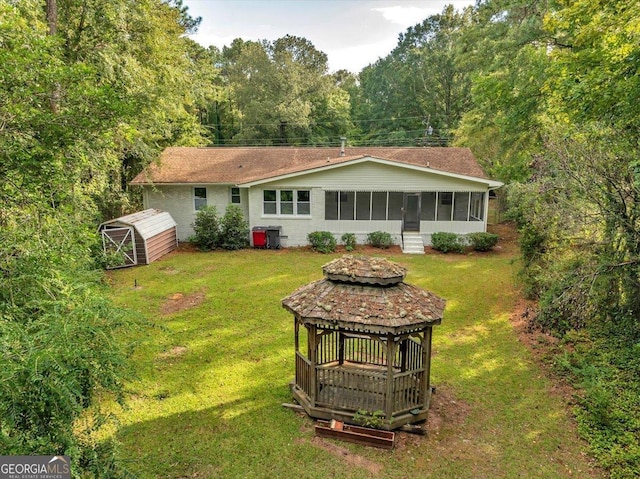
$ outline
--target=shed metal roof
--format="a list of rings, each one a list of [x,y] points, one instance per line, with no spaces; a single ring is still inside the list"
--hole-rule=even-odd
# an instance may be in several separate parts
[[[143,239],[148,239],[155,236],[160,233],[178,225],[168,212],[165,212],[158,209],[149,209],[127,215],[104,222],[100,226],[100,231],[106,227],[133,226]]]

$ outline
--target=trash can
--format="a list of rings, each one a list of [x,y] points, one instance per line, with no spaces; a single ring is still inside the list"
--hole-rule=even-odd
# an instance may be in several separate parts
[[[253,246],[256,248],[267,248],[267,228],[262,226],[256,226],[252,228],[252,232]]]
[[[280,249],[281,245],[280,239],[282,226],[269,226],[266,228],[267,238],[267,248],[272,249]]]

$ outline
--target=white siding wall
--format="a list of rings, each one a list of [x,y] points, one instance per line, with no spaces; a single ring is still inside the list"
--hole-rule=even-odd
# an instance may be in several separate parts
[[[179,241],[186,241],[194,233],[191,225],[195,220],[194,187],[205,187],[204,185],[172,186],[157,185],[154,187],[144,187],[143,199],[145,208],[157,208],[169,212],[177,224],[177,235]],[[216,206],[219,215],[223,215],[227,206],[230,202],[229,186],[212,186],[207,187],[207,204]],[[248,218],[248,195],[246,189],[241,189],[241,205],[245,218]]]
[[[488,205],[487,187],[483,184],[467,180],[443,176],[434,171],[426,173],[369,162],[346,166],[321,172],[312,173],[253,187],[249,190],[241,188],[241,206],[251,228],[255,226],[282,226],[282,246],[295,246],[306,245],[308,233],[321,230],[332,231],[339,242],[342,233],[348,232],[356,234],[359,243],[364,243],[367,233],[379,230],[391,233],[396,243],[400,243],[401,221],[324,221],[325,191],[398,191],[407,192],[438,191],[465,191],[485,192],[485,221],[475,222],[445,221],[421,221],[421,231],[424,241],[429,245],[431,232],[446,231],[461,234],[486,230],[486,209]],[[179,241],[186,241],[193,233],[191,226],[195,218],[193,188],[206,185],[170,186],[158,185],[144,188],[144,208],[157,208],[169,212],[178,224],[177,232]],[[311,215],[306,217],[263,215],[262,201],[264,189],[303,189],[311,191]],[[222,215],[230,201],[229,186],[207,186],[207,204],[216,206]]]
[[[343,233],[355,233],[358,243],[364,243],[369,232],[381,230],[391,233],[396,244],[400,244],[401,230],[401,221],[348,221],[324,220],[325,191],[400,191],[404,192],[443,191],[455,192],[460,191],[488,192],[486,185],[468,180],[446,177],[436,173],[425,173],[374,163],[363,163],[268,183],[250,188],[249,201],[251,206],[250,221],[251,227],[276,225],[282,227],[282,234],[287,237],[282,239],[282,246],[299,246],[308,244],[307,237],[308,233],[321,230],[333,232],[338,242]],[[311,189],[311,218],[301,217],[262,215],[263,189],[277,190],[298,189]],[[443,231],[461,234],[486,231],[486,218],[484,222],[450,221],[422,221],[420,229],[425,243],[430,244],[431,233]],[[489,199],[485,194],[485,206]]]
[[[391,191],[486,191],[486,186],[476,182],[443,176],[434,170],[434,173],[426,173],[377,163],[367,162],[300,176],[260,186],[264,188],[302,188],[317,187],[332,190]]]

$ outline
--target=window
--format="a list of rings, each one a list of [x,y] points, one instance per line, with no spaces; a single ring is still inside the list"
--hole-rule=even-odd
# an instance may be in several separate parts
[[[421,221],[435,221],[436,203],[436,192],[423,192],[421,200]]]
[[[388,199],[388,220],[402,220],[402,212],[404,200],[404,193],[400,192],[389,192]]]
[[[338,197],[339,193],[336,191],[325,191],[325,220],[338,220]]]
[[[387,192],[372,192],[372,211],[371,220],[386,220],[387,212]]]
[[[470,192],[456,192],[454,198],[454,206],[453,221],[468,221],[469,205]]]
[[[356,192],[356,220],[370,220],[371,194],[370,192]]]
[[[230,190],[230,195],[231,203],[234,204],[241,204],[240,188],[234,187],[233,186]]]
[[[437,218],[438,221],[451,221],[452,217],[453,192],[439,192],[438,195]]]
[[[195,187],[194,190],[194,206],[196,211],[201,209],[207,205],[207,189],[203,187]]]
[[[484,193],[476,192],[471,192],[471,201],[469,221],[483,221],[484,217]]]
[[[263,213],[266,214],[273,214],[273,215],[277,214],[277,192],[274,190],[264,190],[263,195]]]
[[[355,192],[344,192],[340,191],[340,206],[339,215],[340,220],[353,220],[354,218],[355,196]]]
[[[294,211],[293,190],[280,190],[280,214],[285,215],[293,215]]]
[[[306,216],[310,215],[310,190],[263,190],[263,214],[268,215],[277,215],[292,216],[297,215]]]
[[[310,191],[306,190],[297,190],[297,215],[310,215]]]
[[[377,192],[325,191],[325,220],[387,221],[402,220],[402,211],[405,192]],[[484,202],[485,194],[480,192],[421,192],[420,221],[482,221],[484,214]],[[300,214],[300,208],[298,204],[298,214]]]

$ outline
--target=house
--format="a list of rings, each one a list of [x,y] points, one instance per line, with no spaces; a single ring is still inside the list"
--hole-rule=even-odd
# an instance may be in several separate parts
[[[176,221],[178,240],[187,240],[193,233],[192,226],[197,211],[205,205],[215,205],[222,215],[229,204],[236,204],[241,208],[251,228],[259,226],[279,226],[283,246],[308,245],[307,234],[314,231],[331,231],[339,241],[342,233],[354,233],[359,243],[364,243],[368,233],[375,231],[389,231],[397,244],[409,244],[410,240],[418,241],[418,251],[424,252],[424,244],[430,244],[431,233],[445,231],[460,234],[486,231],[489,191],[501,187],[502,183],[488,179],[469,149],[447,147],[206,147],[170,147],[163,151],[158,161],[134,178],[131,184],[143,187],[144,208],[156,208],[169,212]]]

